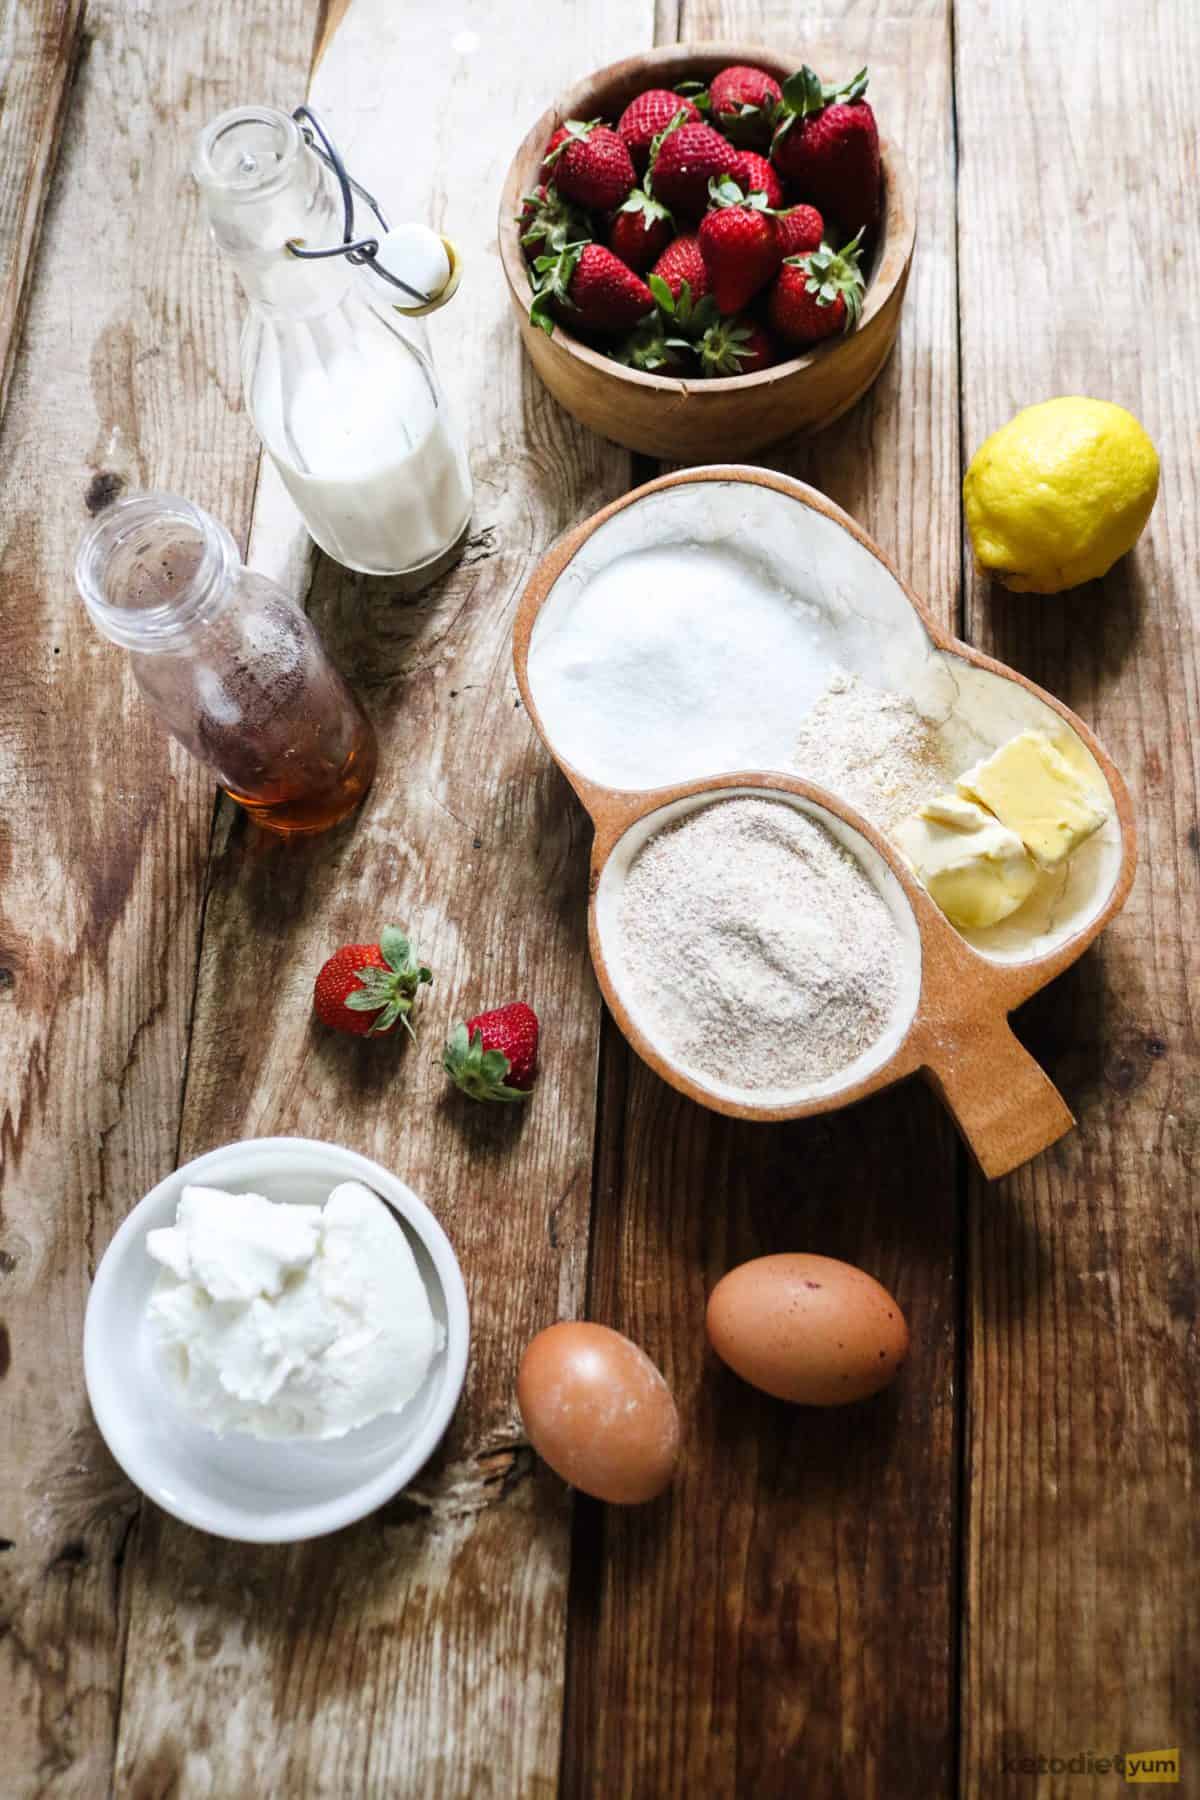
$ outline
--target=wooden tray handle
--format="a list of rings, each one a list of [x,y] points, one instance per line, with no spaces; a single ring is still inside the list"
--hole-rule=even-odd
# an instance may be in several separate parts
[[[1075,1118],[1042,1068],[1020,1044],[1004,1020],[976,1026],[932,1045],[923,1073],[947,1105],[965,1141],[987,1179],[996,1180],[1047,1148],[1073,1127]]]

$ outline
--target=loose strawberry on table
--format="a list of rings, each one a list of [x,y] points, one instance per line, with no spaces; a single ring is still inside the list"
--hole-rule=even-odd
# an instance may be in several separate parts
[[[700,113],[691,101],[668,89],[650,89],[635,97],[624,110],[617,122],[616,130],[625,143],[639,176],[645,173],[654,139],[681,113],[685,123],[700,123]]]
[[[608,213],[620,206],[635,184],[636,176],[626,145],[616,131],[597,120],[587,122],[570,120],[553,136],[541,166],[562,196],[587,209]]]
[[[776,110],[782,97],[780,84],[766,71],[747,65],[733,65],[718,73],[709,87],[709,109],[711,121],[735,143],[763,147],[769,144]]]
[[[760,204],[749,200],[735,181],[728,179],[710,183],[712,209],[702,219],[698,234],[700,249],[710,276],[711,290],[719,312],[727,316],[741,312],[756,293],[772,279],[782,259],[775,217]]]
[[[691,221],[698,221],[707,209],[709,198],[709,182],[733,172],[739,152],[721,133],[704,124],[679,123],[669,126],[657,141],[652,153],[648,180],[652,192],[678,216]]]
[[[526,1098],[536,1078],[539,1024],[535,1011],[525,1003],[518,1002],[491,1009],[454,1027],[445,1049],[442,1065],[461,1090],[476,1099],[494,1101],[516,1101]]]
[[[532,266],[536,293],[530,309],[530,318],[549,334],[559,318],[575,328],[611,334],[627,331],[654,308],[654,299],[647,285],[622,261],[603,245],[574,243],[566,246],[559,254],[538,257]]]
[[[420,987],[433,981],[430,969],[415,960],[408,937],[399,928],[389,927],[382,931],[378,942],[344,946],[323,964],[314,984],[314,1009],[321,1022],[336,1030],[355,1035],[389,1035],[399,1023],[415,1038],[409,1015]]]
[[[784,179],[826,213],[834,215],[850,232],[871,231],[878,222],[882,206],[881,167],[878,131],[873,111],[864,97],[869,77],[865,68],[841,88],[824,85],[813,70],[806,65],[784,83],[780,119],[772,144],[771,159]]]
[[[639,188],[635,188],[614,215],[609,229],[608,247],[631,268],[640,273],[650,267],[672,240],[675,234],[674,222],[666,207]]]
[[[773,330],[791,346],[805,346],[849,329],[859,320],[864,284],[859,262],[861,232],[838,253],[827,244],[808,254],[784,260],[768,296],[768,319]]]

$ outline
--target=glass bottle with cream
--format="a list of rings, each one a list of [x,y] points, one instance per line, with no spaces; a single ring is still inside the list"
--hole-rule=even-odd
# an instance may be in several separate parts
[[[271,107],[241,107],[219,116],[198,136],[193,164],[215,240],[233,262],[250,305],[241,340],[242,379],[249,412],[312,537],[325,552],[349,568],[371,574],[431,577],[468,528],[472,497],[467,461],[434,368],[424,319],[400,310],[380,288],[378,277],[339,254],[312,261],[293,254],[288,242],[306,247],[338,244],[344,234],[337,182],[290,115]]]

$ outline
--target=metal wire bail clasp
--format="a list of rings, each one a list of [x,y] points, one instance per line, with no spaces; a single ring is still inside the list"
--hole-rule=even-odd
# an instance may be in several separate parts
[[[355,194],[370,208],[384,236],[390,229],[378,201],[348,173],[339,150],[313,111],[304,104],[292,111],[306,144],[334,174],[340,189],[343,212],[343,243],[323,248],[307,248],[296,240],[287,240],[286,248],[292,255],[309,261],[343,255],[353,264],[369,266],[376,276],[404,294],[414,304],[404,305],[398,298],[395,305],[409,315],[425,314],[441,307],[455,294],[461,279],[461,258],[451,239],[441,238],[450,263],[450,276],[437,294],[427,294],[398,277],[377,261],[381,239],[374,235],[355,238]]]

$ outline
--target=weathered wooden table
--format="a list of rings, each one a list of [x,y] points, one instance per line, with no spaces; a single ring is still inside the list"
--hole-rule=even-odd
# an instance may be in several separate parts
[[[1200,247],[1195,208],[1200,27],[1192,0],[890,0],[747,1],[359,0],[319,18],[317,0],[157,5],[91,0],[71,83],[79,0],[7,0],[0,142],[0,348],[16,347],[0,454],[0,1057],[4,1066],[0,1222],[0,1793],[14,1795],[639,1796],[900,1796],[1114,1793],[1119,1776],[1056,1772],[1051,1761],[1181,1745],[1184,1792],[1200,1793],[1196,1164],[1200,1149],[1196,574]],[[1061,695],[1099,731],[1136,793],[1143,860],[1132,902],[1096,948],[1017,1022],[1080,1116],[1080,1130],[1008,1181],[985,1188],[920,1085],[816,1123],[750,1129],[695,1109],[642,1069],[604,1020],[585,952],[586,823],[517,705],[508,649],[514,603],[533,561],[563,528],[655,471],[573,425],[523,366],[495,253],[495,199],[516,139],[562,86],[600,63],[674,37],[782,43],[839,75],[869,62],[876,108],[918,176],[919,242],[899,349],[874,392],[836,427],[769,460],[823,488],[864,523],[948,622]],[[186,167],[191,131],[239,99],[299,100],[320,37],[319,102],[394,211],[440,222],[467,251],[468,280],[435,335],[475,452],[476,526],[462,566],[417,601],[321,564],[310,604],[380,727],[383,774],[355,826],[304,849],[263,840],[163,738],[72,593],[70,557],[87,515],[127,482],[182,490],[249,534],[259,461],[237,387],[238,296],[207,244]],[[382,1159],[431,1201],[458,1247],[476,1332],[466,1393],[443,1452],[413,1489],[355,1530],[293,1550],[240,1549],[187,1530],[138,1500],[97,1440],[82,1391],[81,1327],[90,1274],[120,1218],[180,1157],[268,1131],[329,1137]],[[1115,397],[1142,417],[1163,452],[1163,489],[1147,538],[1106,582],[1053,601],[1002,596],[975,577],[963,549],[958,482],[972,448],[1022,403],[1065,391]],[[740,1259],[805,1247],[862,1263],[898,1294],[915,1333],[910,1367],[878,1403],[821,1416],[771,1403],[713,1365],[701,1327],[706,1290]],[[629,1513],[571,1499],[523,1443],[512,1390],[520,1348],[545,1322],[583,1313],[631,1333],[665,1369],[683,1409],[687,1460],[666,1500]],[[544,1083],[519,1119],[449,1105],[432,1055],[331,1040],[309,1026],[309,983],[326,951],[395,918],[437,969],[438,1021],[474,1001],[528,994],[545,1019]],[[260,517],[256,547],[302,575],[302,558]]]

